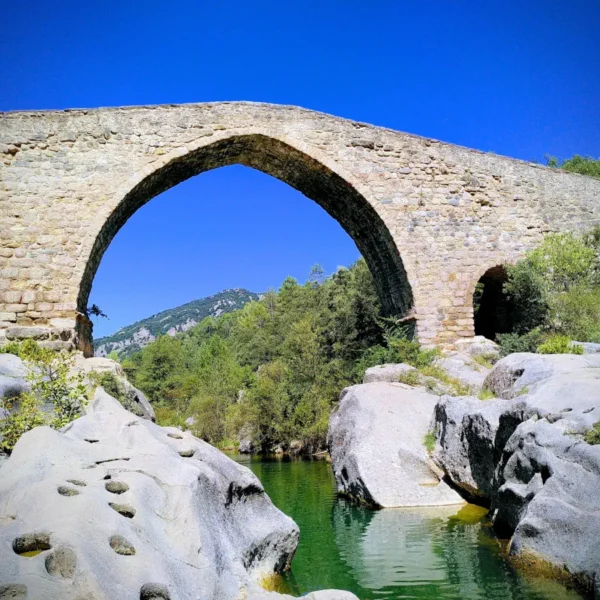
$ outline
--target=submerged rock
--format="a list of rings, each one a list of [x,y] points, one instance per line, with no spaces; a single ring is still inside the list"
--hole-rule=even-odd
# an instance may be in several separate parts
[[[129,413],[99,387],[87,415],[71,423],[63,434],[46,427],[37,428],[21,437],[8,461],[1,466],[0,485],[0,580],[4,584],[26,588],[29,597],[39,600],[60,598],[100,600],[120,598],[223,599],[266,595],[256,584],[259,578],[287,568],[297,546],[298,529],[294,522],[273,506],[258,479],[248,470],[209,445],[174,428],[163,428]]]
[[[444,482],[440,480],[440,472],[430,460],[424,445],[424,441],[437,397],[422,390],[398,383],[377,382],[349,387],[342,392],[340,403],[330,418],[328,436],[328,447],[339,492],[374,507],[431,506],[458,504],[464,502],[460,496]]]

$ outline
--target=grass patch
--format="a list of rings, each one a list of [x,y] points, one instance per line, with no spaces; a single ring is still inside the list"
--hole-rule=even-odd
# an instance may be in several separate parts
[[[428,454],[432,454],[435,448],[436,440],[436,436],[435,432],[429,432],[423,437],[423,442],[424,446],[428,453]]]
[[[496,355],[492,354],[484,354],[478,355],[472,357],[473,361],[483,367],[487,369],[491,369],[493,367],[494,363],[497,359]]]
[[[486,389],[482,389],[478,394],[478,398],[483,401],[494,399],[496,397],[494,393],[490,390]]]
[[[473,389],[469,386],[452,377],[441,367],[434,365],[428,365],[419,369],[419,371],[423,376],[434,379],[447,386],[449,394],[455,396],[466,396],[472,394]],[[436,387],[434,382],[428,381],[427,380],[426,385],[429,390],[434,391]]]
[[[419,385],[420,381],[420,376],[417,370],[412,370],[399,374],[398,381],[407,385],[414,386],[412,387]]]
[[[584,441],[591,445],[596,445],[600,444],[600,420],[594,424],[592,428],[587,431],[584,436]]]

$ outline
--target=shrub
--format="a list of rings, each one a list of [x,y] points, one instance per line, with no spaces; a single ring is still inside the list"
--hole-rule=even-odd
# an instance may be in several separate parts
[[[407,385],[414,386],[419,385],[420,380],[419,372],[411,370],[407,372],[403,373],[402,372],[398,378],[398,381]]]
[[[538,347],[538,352],[542,354],[583,354],[583,346],[571,345],[571,340],[566,336],[557,334],[549,337]]]
[[[502,356],[506,356],[513,353],[528,352],[536,352],[538,347],[543,341],[545,337],[538,327],[524,334],[513,333],[501,334],[497,335],[497,340],[500,346],[500,351]]]
[[[600,444],[600,420],[594,424],[592,428],[585,433],[584,438],[585,442],[592,445],[596,445]]]
[[[490,390],[486,389],[482,389],[478,394],[478,398],[483,401],[493,399],[496,397],[494,393]]]
[[[428,454],[430,454],[434,451],[436,442],[436,437],[435,432],[429,432],[424,436],[423,443],[424,444],[426,451],[427,449]]]
[[[16,398],[9,399],[7,398],[2,398],[2,408],[8,412],[13,410],[18,403],[15,412],[10,413],[6,418],[0,421],[0,432],[2,436],[0,443],[0,449],[10,454],[20,437],[25,433],[36,427],[46,424],[46,417],[41,408],[40,402],[34,394],[30,393],[25,393]]]
[[[19,344],[16,351],[28,368],[27,379],[32,390],[9,402],[11,410],[18,404],[18,408],[0,423],[0,432],[3,437],[2,448],[10,453],[21,434],[43,424],[59,429],[81,415],[87,400],[87,395],[82,374],[71,375],[70,370],[73,363],[73,355],[63,350],[59,352],[42,348],[33,340],[26,340]],[[41,407],[47,405],[50,412],[44,412]]]

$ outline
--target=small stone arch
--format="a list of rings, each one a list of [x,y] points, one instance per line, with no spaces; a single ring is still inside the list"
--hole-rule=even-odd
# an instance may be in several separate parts
[[[93,281],[103,255],[116,234],[130,217],[142,206],[159,194],[196,175],[220,167],[239,164],[256,169],[283,181],[317,203],[342,226],[354,241],[369,266],[385,313],[401,317],[407,315],[413,306],[413,294],[402,259],[391,233],[379,214],[359,189],[360,185],[329,159],[325,159],[312,149],[262,133],[248,133],[227,136],[209,143],[201,143],[177,150],[134,175],[125,189],[119,190],[105,211],[97,217],[92,235],[84,246],[75,272],[80,281],[76,307],[80,315],[85,313]],[[88,355],[91,351],[91,325],[79,317],[79,346]]]
[[[481,335],[489,339],[495,339],[497,334],[512,332],[513,320],[513,309],[511,301],[504,292],[504,284],[508,279],[506,265],[500,264],[487,269],[479,279],[473,291],[474,319],[474,329],[475,335]]]

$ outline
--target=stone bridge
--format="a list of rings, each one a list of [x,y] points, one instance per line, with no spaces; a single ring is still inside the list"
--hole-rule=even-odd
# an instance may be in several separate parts
[[[458,337],[474,335],[473,292],[482,275],[498,273],[500,265],[514,261],[549,231],[578,231],[600,223],[600,181],[404,133],[289,106],[236,102],[79,110],[0,113],[0,340],[34,337],[55,348],[74,345],[91,353],[91,322],[84,316],[92,283],[105,249],[125,222],[139,207],[170,187],[207,170],[237,163],[252,167],[284,181],[323,207],[351,235],[372,271],[386,312],[414,320],[421,343],[451,345]]]

